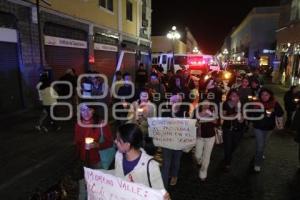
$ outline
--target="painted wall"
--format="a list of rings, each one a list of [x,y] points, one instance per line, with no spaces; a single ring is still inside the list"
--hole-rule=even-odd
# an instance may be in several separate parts
[[[172,52],[172,41],[167,38],[165,37],[167,36],[152,36],[152,52]],[[177,53],[186,53],[187,48],[185,43],[181,41],[175,41],[174,48],[174,52]]]

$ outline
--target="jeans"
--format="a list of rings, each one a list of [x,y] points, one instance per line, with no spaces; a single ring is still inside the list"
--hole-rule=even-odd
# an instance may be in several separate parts
[[[162,172],[162,176],[165,188],[167,188],[168,187],[169,177],[177,177],[178,175],[179,170],[180,166],[180,162],[182,154],[182,150],[173,150],[165,148],[163,148],[163,159]]]
[[[258,129],[254,129],[254,133],[256,138],[256,146],[255,163],[254,161],[255,166],[261,166],[262,163],[267,140],[269,136],[270,131],[266,131]]]
[[[39,119],[39,126],[43,126],[48,127],[50,126],[55,129],[57,128],[57,124],[55,120],[51,117],[51,106],[43,106],[43,110]],[[54,114],[55,116],[55,113]]]
[[[205,138],[200,138],[202,137],[198,138],[197,137],[196,145],[195,156],[197,160],[198,164],[201,164],[201,167],[199,171],[199,176],[201,179],[205,179],[207,176],[207,172],[210,161],[211,154],[214,146],[215,141],[215,137]]]
[[[226,129],[223,129],[223,133],[224,149],[224,157],[225,165],[230,165],[232,160],[232,156],[239,143],[242,138],[243,133],[242,130],[238,131],[239,130],[235,131]]]

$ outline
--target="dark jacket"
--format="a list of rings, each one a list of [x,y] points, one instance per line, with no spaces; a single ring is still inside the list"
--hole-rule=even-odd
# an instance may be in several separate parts
[[[238,119],[233,119],[235,120],[224,120],[223,125],[222,123],[222,128],[223,130],[236,131],[241,131],[243,130],[245,126],[244,122],[239,122]],[[226,101],[225,103],[224,101],[223,108],[222,106],[224,112],[226,112],[226,115],[235,115],[237,114],[236,109],[237,108],[233,107],[230,106],[228,101]]]
[[[300,143],[300,106],[296,111],[292,124],[291,128],[296,132],[295,139],[296,142],[299,143]]]
[[[286,92],[284,96],[284,102],[285,110],[288,111],[295,111],[296,109],[296,104],[294,100],[296,96],[296,95],[293,94],[291,90],[290,90]]]
[[[263,131],[268,131],[273,130],[276,126],[276,117],[282,117],[284,113],[283,109],[282,108],[278,102],[275,102],[274,109],[273,107],[274,111],[270,114],[272,115],[268,116],[265,113],[264,116],[261,120],[253,120],[253,127],[256,129],[265,130]]]

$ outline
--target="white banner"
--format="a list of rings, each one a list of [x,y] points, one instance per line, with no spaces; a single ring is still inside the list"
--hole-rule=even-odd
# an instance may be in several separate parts
[[[96,43],[94,43],[94,49],[97,50],[109,51],[116,52],[118,51],[118,47],[116,46],[104,44]]]
[[[151,188],[145,186],[141,184],[138,184],[126,181],[120,178],[113,176],[108,170],[105,174],[105,171],[95,170],[87,168],[84,168],[85,179],[87,186],[88,200],[146,200],[144,199],[151,200],[163,200],[163,196],[165,192],[164,190],[155,190]]]
[[[66,47],[77,48],[86,49],[87,47],[87,42],[85,41],[80,40],[76,40],[64,38],[49,36],[44,36],[45,44],[45,45],[54,46]]]
[[[149,126],[148,131],[150,137],[153,137],[153,141],[155,146],[162,147],[175,150],[181,150],[194,147],[196,143],[196,119],[169,118],[148,118],[148,122]]]

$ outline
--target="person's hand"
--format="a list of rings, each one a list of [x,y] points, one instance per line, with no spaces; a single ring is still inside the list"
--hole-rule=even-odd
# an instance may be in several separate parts
[[[243,118],[242,114],[238,120],[239,123],[242,123],[244,120],[244,116]]]
[[[166,192],[163,197],[164,197],[164,200],[171,200],[170,194],[167,192]]]
[[[98,143],[95,142],[91,143],[85,144],[85,148],[86,150],[90,150],[98,147],[100,145]]]

